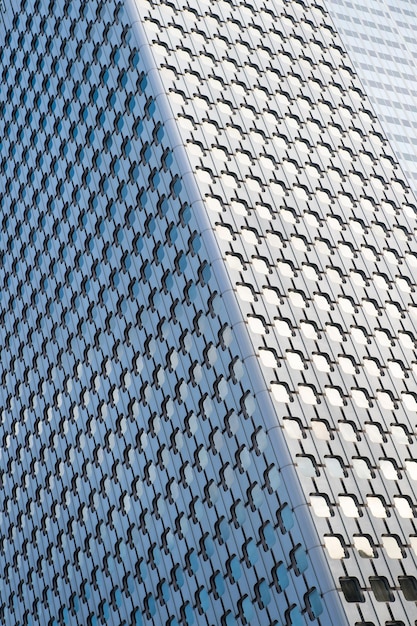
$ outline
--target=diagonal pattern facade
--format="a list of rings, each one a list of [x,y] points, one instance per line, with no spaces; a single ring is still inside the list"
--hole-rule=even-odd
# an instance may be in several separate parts
[[[0,37],[5,44],[0,53],[1,297],[0,301],[2,501],[0,531],[0,622],[4,624],[120,624],[129,625],[340,624],[400,626],[409,623],[417,599],[415,506],[416,410],[415,198],[325,6],[315,2],[191,0],[24,2],[17,6],[3,0]]]

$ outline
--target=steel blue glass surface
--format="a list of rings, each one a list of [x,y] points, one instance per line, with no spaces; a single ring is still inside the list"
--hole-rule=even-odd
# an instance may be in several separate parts
[[[20,0],[0,2],[0,590],[0,622],[6,625],[225,625],[368,624],[403,620],[415,598],[415,457],[415,364],[415,201],[324,5],[308,0],[124,0]],[[392,77],[400,60],[389,58],[385,69]],[[415,44],[409,43],[404,64],[409,66]],[[379,15],[377,30],[386,26],[386,15]],[[400,1],[405,16],[409,2]]]
[[[275,464],[267,456],[254,463],[250,440],[255,412],[244,414],[245,400],[250,392],[249,376],[230,377],[240,352],[226,332],[230,321],[212,273],[192,195],[183,187],[180,162],[166,132],[164,120],[141,54],[141,46],[121,3],[72,1],[7,4],[3,15],[1,72],[2,279],[1,319],[2,383],[1,439],[3,504],[0,543],[2,567],[1,621],[6,624],[68,624],[222,623],[233,615],[247,623],[272,602],[265,583],[261,590],[262,603],[254,606],[251,598],[261,570],[267,581],[272,560],[259,561],[258,535],[264,519],[271,520],[283,497],[272,482],[265,492],[263,474]],[[270,537],[267,550],[276,544]]]

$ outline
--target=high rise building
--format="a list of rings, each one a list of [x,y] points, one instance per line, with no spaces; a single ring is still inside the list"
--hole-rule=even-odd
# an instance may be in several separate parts
[[[0,1],[0,480],[0,625],[228,626],[239,625],[404,626],[415,623],[417,543],[416,269],[417,265],[415,179],[412,124],[412,84],[394,73],[395,39],[385,46],[372,33],[393,28],[386,3],[361,2],[362,12],[384,10],[369,31],[357,7],[333,0],[25,0]],[[376,86],[372,51],[386,62],[386,80],[398,80],[398,106]],[[413,7],[397,0],[408,24],[395,24],[404,41]],[[400,49],[412,76],[413,43]],[[367,61],[357,43],[366,35],[371,43]],[[357,16],[366,31],[346,32]]]
[[[409,0],[398,0],[391,2],[372,0],[361,2],[349,2],[345,0],[328,0],[327,6],[339,34],[340,34],[373,108],[379,119],[412,189],[416,192],[417,182],[416,159],[417,97],[415,64],[417,56],[417,47],[414,35],[417,16],[416,4]]]

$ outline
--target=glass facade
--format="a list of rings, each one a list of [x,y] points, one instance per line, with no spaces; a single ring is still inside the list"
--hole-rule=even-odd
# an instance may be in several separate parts
[[[36,0],[0,1],[0,212],[0,457],[0,623],[6,625],[237,626],[244,625],[406,625],[417,601],[415,507],[416,456],[415,331],[415,199],[324,5],[300,0],[148,0]]]
[[[417,23],[417,12],[415,3],[409,0],[401,0],[389,1],[367,0],[363,2],[352,2],[344,0],[328,0],[327,5],[338,31],[341,35],[368,96],[393,147],[403,170],[415,192],[417,188],[417,141],[416,137],[417,121],[417,108],[416,71],[417,47],[414,35]]]

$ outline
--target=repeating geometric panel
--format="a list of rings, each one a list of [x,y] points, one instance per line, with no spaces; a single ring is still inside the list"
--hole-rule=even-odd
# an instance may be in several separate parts
[[[2,496],[0,534],[1,573],[0,621],[5,624],[159,624],[273,624],[330,623],[334,610],[340,611],[340,600],[323,565],[325,558],[284,439],[277,428],[274,407],[260,370],[203,205],[202,168],[198,169],[199,188],[190,172],[158,82],[150,55],[142,30],[122,3],[76,0],[23,2],[17,5],[4,1],[0,60],[1,118],[0,157],[1,187],[1,416],[0,423]],[[175,17],[176,41],[198,15],[191,4],[176,13],[171,3],[149,6],[162,20]],[[235,201],[236,224],[223,221],[232,238],[261,182],[252,177],[245,193]],[[204,137],[236,113],[233,98],[217,118],[209,119],[193,145],[205,151]],[[229,171],[210,194],[213,208],[224,205],[228,185],[240,184],[237,172]],[[248,260],[244,247],[229,251],[261,274],[272,261],[263,254]],[[199,67],[212,68],[215,48],[199,49]],[[228,149],[240,145],[243,129],[232,124]],[[253,308],[253,327],[266,329],[264,314]],[[259,128],[250,135],[258,150],[267,129]],[[179,127],[195,123],[194,116],[185,109]],[[247,222],[249,240],[265,235]],[[215,31],[222,22],[216,14],[205,21]],[[200,84],[200,74],[190,67],[190,84]],[[246,151],[242,155],[242,173],[253,155]],[[249,102],[244,112],[250,125],[254,105]],[[191,106],[207,106],[204,93]],[[196,64],[192,51],[179,50]],[[206,38],[202,30],[196,40],[202,46]],[[225,3],[218,3],[221,13],[231,8]],[[246,280],[255,300],[256,287]],[[226,162],[230,155],[218,144]],[[412,582],[402,584],[412,594]]]
[[[414,88],[415,79],[414,74],[415,58],[417,53],[414,32],[417,14],[413,3],[408,0],[401,0],[394,3],[386,3],[383,7],[377,2],[348,3],[343,0],[328,0],[327,5],[336,27],[341,35],[366,91],[390,140],[405,174],[410,182],[411,187],[415,190],[417,173],[415,169],[416,153],[414,134],[417,122],[416,117],[417,109],[415,100],[417,93]]]
[[[294,2],[207,2],[148,3],[141,16],[157,67],[211,223],[267,386],[276,407],[276,437],[285,437],[334,580],[345,603],[349,623],[408,621],[410,606],[399,582],[402,576],[411,576],[416,563],[414,516],[415,488],[416,399],[415,392],[415,200],[338,36],[324,8],[316,3]]]
[[[1,170],[1,416],[2,490],[0,549],[3,560],[0,614],[4,624],[136,624],[333,623],[338,610],[338,623],[406,623],[416,596],[415,451],[417,398],[415,394],[415,200],[323,6],[301,2],[144,2],[140,5],[77,1],[4,4],[2,17],[0,166]]]

